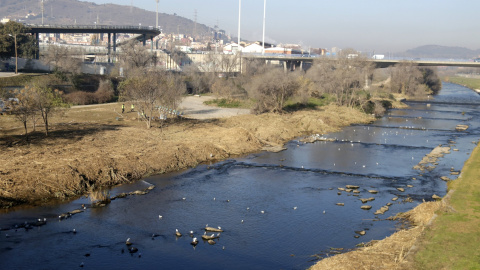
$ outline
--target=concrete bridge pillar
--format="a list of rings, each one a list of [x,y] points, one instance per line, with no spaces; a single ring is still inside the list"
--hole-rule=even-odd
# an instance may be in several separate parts
[[[108,33],[108,41],[107,46],[108,54],[107,52],[108,56],[108,63],[112,62],[111,61],[111,33]]]
[[[116,36],[116,33],[113,33],[113,61],[116,61],[116,38],[117,40]]]
[[[35,33],[36,46],[35,59],[39,60],[37,59],[39,59],[40,51],[40,47],[39,43],[40,45],[39,38],[39,33],[37,33],[39,32]]]

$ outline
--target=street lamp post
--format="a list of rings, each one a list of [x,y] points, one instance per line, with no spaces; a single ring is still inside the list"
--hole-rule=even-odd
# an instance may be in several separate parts
[[[262,55],[264,55],[265,51],[265,28],[266,12],[266,0],[264,0],[264,8],[263,25],[263,37],[262,44],[263,46],[262,51]]]
[[[17,34],[11,35],[10,33],[9,36],[12,37],[13,35],[14,39],[15,55],[15,74],[18,74],[18,61],[17,44]]]
[[[158,29],[158,8],[159,0],[155,0],[157,4],[156,7],[156,29]]]

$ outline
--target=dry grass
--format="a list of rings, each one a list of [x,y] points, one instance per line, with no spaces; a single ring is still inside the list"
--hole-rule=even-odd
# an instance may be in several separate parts
[[[406,218],[413,222],[415,226],[409,229],[401,230],[386,238],[380,241],[376,241],[363,247],[353,251],[324,259],[309,269],[410,269],[411,265],[407,258],[417,241],[422,235],[426,227],[435,215],[435,212],[444,207],[444,202],[427,202],[419,205],[410,211],[396,218]]]

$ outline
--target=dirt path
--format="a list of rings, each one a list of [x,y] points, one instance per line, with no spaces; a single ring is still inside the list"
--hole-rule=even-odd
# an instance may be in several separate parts
[[[215,97],[209,96],[186,96],[183,100],[179,106],[179,111],[183,111],[186,118],[197,119],[203,119],[222,118],[246,114],[250,114],[250,110],[246,109],[227,108],[223,108],[205,105],[204,102],[210,100],[215,99]]]

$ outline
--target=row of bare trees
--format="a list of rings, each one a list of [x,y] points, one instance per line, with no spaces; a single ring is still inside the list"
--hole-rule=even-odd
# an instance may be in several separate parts
[[[33,125],[33,130],[35,131],[36,124],[39,118],[43,120],[45,131],[45,135],[49,136],[49,120],[52,115],[60,109],[68,107],[63,101],[61,92],[51,87],[51,80],[47,77],[39,77],[26,85],[23,89],[17,90],[13,93],[6,94],[14,97],[10,98],[7,105],[11,108],[11,111],[15,118],[22,123],[25,131],[25,135],[28,140],[28,127],[27,123],[31,121]]]
[[[420,96],[438,92],[441,87],[441,82],[434,69],[418,67],[409,62],[400,63],[388,70],[389,76],[389,83],[380,87],[373,85],[375,67],[373,63],[360,54],[352,50],[344,50],[335,58],[322,58],[315,61],[312,67],[307,71],[283,72],[282,68],[268,66],[263,62],[256,60],[245,60],[243,73],[238,75],[234,78],[218,78],[219,71],[214,70],[202,73],[189,71],[185,72],[186,80],[195,93],[211,92],[224,99],[230,99],[242,97],[253,99],[256,103],[253,109],[254,113],[273,112],[283,112],[286,100],[292,100],[304,105],[308,102],[309,98],[330,98],[339,106],[357,107],[369,112],[384,112],[383,106],[388,103],[382,102],[379,97],[383,98],[393,93],[402,94],[406,96]],[[220,65],[222,59],[217,57],[216,65]]]

